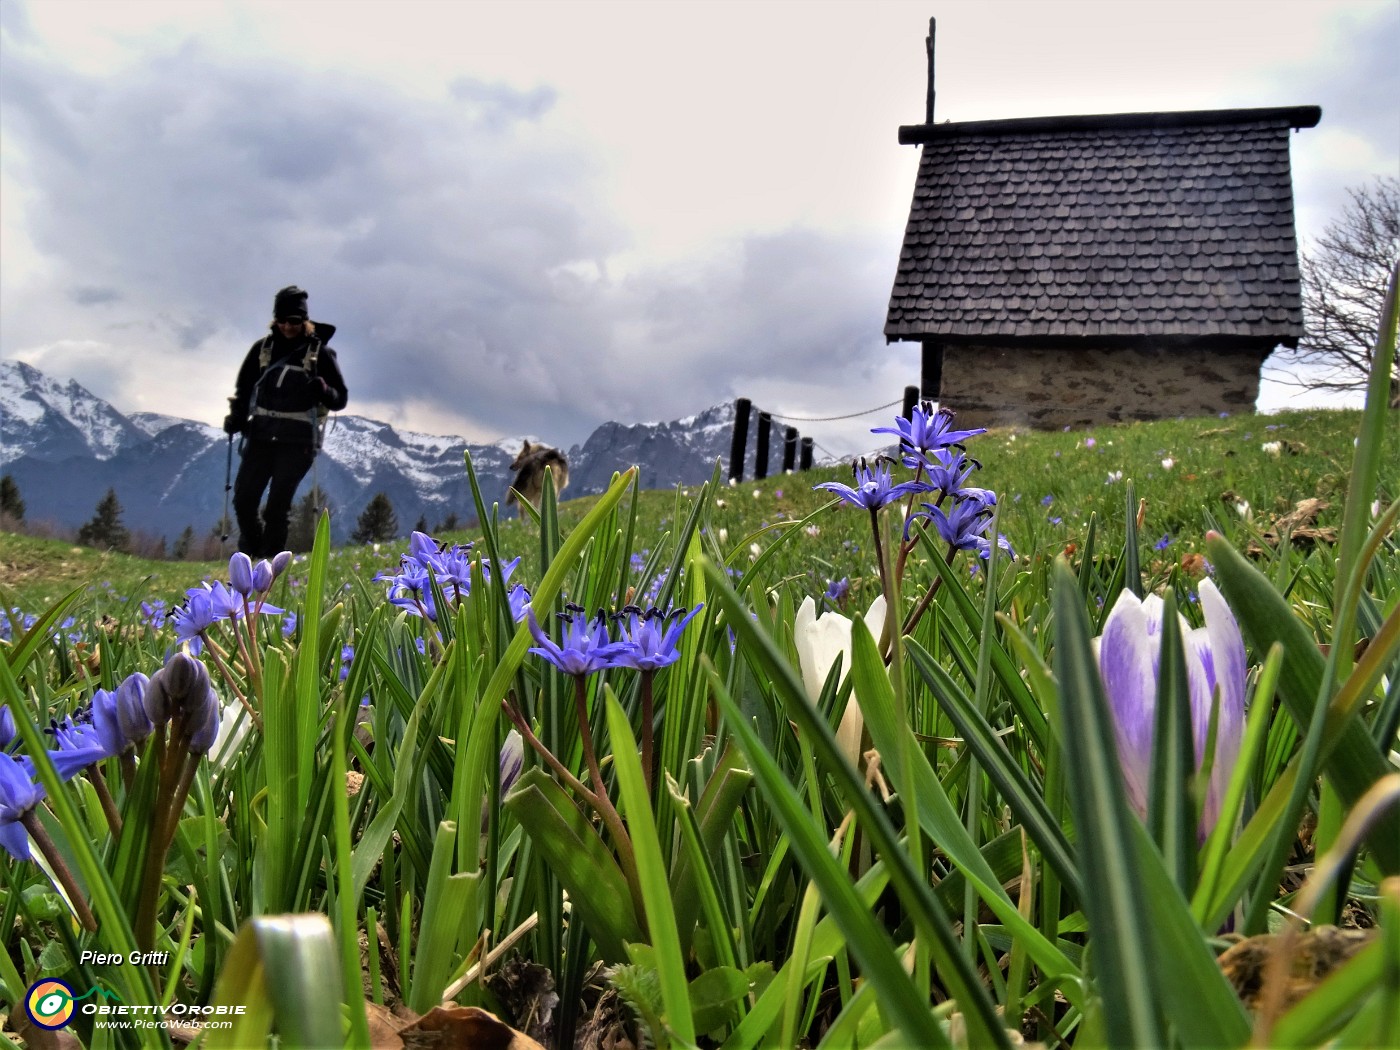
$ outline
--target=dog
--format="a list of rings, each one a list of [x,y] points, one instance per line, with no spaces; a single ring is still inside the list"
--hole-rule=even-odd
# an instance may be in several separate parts
[[[540,444],[532,444],[527,439],[510,467],[517,473],[505,500],[506,507],[517,503],[522,498],[537,508],[543,491],[544,472],[547,467],[552,471],[556,495],[561,494],[569,483],[568,462],[558,449]]]

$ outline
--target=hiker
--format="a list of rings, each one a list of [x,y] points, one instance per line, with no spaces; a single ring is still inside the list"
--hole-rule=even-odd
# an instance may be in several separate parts
[[[253,558],[270,558],[285,549],[291,508],[298,485],[310,469],[319,449],[326,413],[343,409],[349,396],[333,351],[327,346],[336,326],[308,319],[307,292],[293,285],[276,292],[271,333],[253,343],[240,369],[223,430],[230,435],[241,433],[239,470],[233,489],[234,510],[239,528],[238,549]],[[266,507],[258,513],[266,490]]]

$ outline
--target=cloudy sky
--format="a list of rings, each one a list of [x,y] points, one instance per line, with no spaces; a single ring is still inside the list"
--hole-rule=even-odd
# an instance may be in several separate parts
[[[1346,188],[1400,169],[1400,5],[1393,0],[1065,0],[807,0],[552,2],[301,0],[0,0],[0,355],[79,382],[118,407],[220,421],[239,360],[269,320],[273,291],[292,282],[310,289],[313,316],[332,322],[353,411],[415,430],[489,440],[530,432],[567,447],[601,422],[675,419],[741,395],[780,415],[830,418],[894,401],[919,375],[915,344],[885,345],[881,330],[917,163],[918,148],[897,145],[897,126],[923,120],[927,19],[937,16],[937,119],[967,120],[1075,113],[1319,104],[1322,124],[1292,138],[1299,230],[1306,244],[1342,206]],[[798,425],[838,455],[866,448],[884,413],[844,422]],[[1279,404],[1292,392],[1266,385],[1261,407]]]

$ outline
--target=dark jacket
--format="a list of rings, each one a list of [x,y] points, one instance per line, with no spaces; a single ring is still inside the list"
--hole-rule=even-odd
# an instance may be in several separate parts
[[[253,343],[239,371],[229,419],[251,440],[303,445],[315,445],[320,414],[344,409],[349,396],[333,350],[327,346],[336,326],[314,321],[315,335],[287,340],[275,332]]]

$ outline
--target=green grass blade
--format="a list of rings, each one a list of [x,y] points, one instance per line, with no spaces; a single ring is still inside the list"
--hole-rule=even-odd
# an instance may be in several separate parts
[[[1006,1033],[986,991],[962,952],[945,913],[924,878],[919,875],[883,810],[875,806],[859,775],[843,758],[832,729],[808,701],[801,678],[769,636],[752,619],[720,569],[709,563],[704,566],[714,595],[749,662],[779,691],[788,717],[796,722],[808,747],[840,787],[879,856],[890,866],[892,884],[911,916],[919,936],[924,937],[941,975],[962,1009],[971,1037],[986,1046],[1007,1046]],[[852,638],[862,637],[870,647],[875,643],[859,619]],[[753,768],[756,758],[746,746],[745,751]],[[742,731],[753,733],[746,724]]]
[[[1129,479],[1125,484],[1126,513],[1125,518],[1125,542],[1122,562],[1124,579],[1124,586],[1140,599],[1144,596],[1139,554],[1139,541],[1137,525],[1137,516],[1138,510],[1134,483]]]
[[[410,1008],[421,1015],[438,1005],[456,964],[457,950],[463,939],[475,940],[475,909],[481,873],[452,873],[457,829],[455,822],[443,821],[439,823],[428,880],[425,887],[417,941],[407,999]]]
[[[1190,699],[1184,641],[1174,592],[1168,591],[1164,604],[1161,642],[1160,669],[1156,701],[1151,769],[1148,797],[1148,826],[1175,884],[1182,893],[1188,892],[1194,882],[1194,871],[1197,849],[1197,808],[1190,795],[1195,763]]]
[[[4,650],[6,661],[12,673],[18,677],[38,650],[49,644],[58,624],[64,615],[83,593],[83,588],[78,588],[65,595],[46,609],[31,627],[15,645]]]
[[[381,807],[359,838],[352,855],[351,866],[353,878],[352,889],[354,900],[358,902],[376,865],[380,862],[405,804],[409,799],[413,775],[416,768],[414,757],[417,746],[419,716],[423,708],[421,702],[414,707],[404,730],[404,735],[394,759],[394,779],[392,793],[381,802]]]
[[[925,994],[916,989],[900,964],[894,943],[862,902],[845,869],[832,857],[822,830],[815,825],[800,794],[793,788],[745,719],[720,678],[712,673],[711,679],[729,730],[748,759],[758,784],[808,874],[819,887],[829,913],[843,933],[850,951],[859,960],[868,980],[878,988],[881,1001],[893,1023],[901,1030],[911,1047],[952,1047],[930,1009]],[[895,854],[907,858],[901,849]],[[717,591],[719,581],[712,576]]]
[[[905,774],[895,762],[884,767],[901,799],[913,799],[920,825],[1003,923],[1024,940],[1042,969],[1051,977],[1076,971],[1063,954],[1022,917],[987,860],[967,830],[937,776],[906,723],[898,718],[892,685],[873,646],[867,648],[855,639],[868,637],[868,632],[857,632],[852,636],[855,648],[852,671],[856,690],[876,749],[883,756],[899,754],[900,736],[904,735],[914,784],[911,790],[905,783]],[[905,641],[917,664],[930,657],[911,640]],[[1001,783],[994,774],[993,783]]]
[[[1366,402],[1356,444],[1339,538],[1337,568],[1334,584],[1334,607],[1339,615],[1351,612],[1343,603],[1344,594],[1366,537],[1369,511],[1381,474],[1382,458],[1389,403],[1391,374],[1396,353],[1397,318],[1400,314],[1400,261],[1393,265],[1388,291],[1380,315],[1380,324],[1368,379]],[[1343,678],[1349,665],[1349,656],[1339,653],[1344,662],[1339,670]]]
[[[928,652],[911,639],[906,644],[917,669],[952,722],[1042,854],[1066,886],[1071,887],[1076,897],[1082,895],[1079,872],[1074,852],[1037,789],[1008,753],[972,702]]]
[[[804,984],[815,978],[815,973],[804,967],[800,973],[794,962],[788,959],[759,997],[752,1008],[724,1042],[722,1050],[744,1050],[772,1045],[765,1037],[780,1016],[790,982],[798,981]],[[830,913],[818,922],[813,934],[810,952],[813,959],[831,958],[846,946],[846,939],[836,919]],[[885,866],[877,861],[855,884],[857,899],[868,910],[872,909],[888,882]],[[863,982],[862,987],[876,988],[872,982]]]
[[[1249,1036],[1249,1021],[1235,993],[1189,911],[1185,898],[1159,857],[1145,828],[1133,818],[1129,827],[1137,850],[1136,867],[1145,902],[1144,920],[1154,945],[1154,960],[1170,960],[1169,964],[1152,967],[1152,984],[1182,1047],[1209,1050],[1221,1046],[1242,1046]]]
[[[643,941],[641,923],[633,908],[631,894],[621,868],[579,807],[563,789],[539,768],[531,768],[524,773],[504,803],[529,834],[551,870],[568,891],[575,910],[594,939],[605,961],[619,964],[628,960],[625,943]]]
[[[1314,638],[1269,581],[1251,565],[1220,535],[1212,533],[1207,538],[1207,548],[1224,594],[1254,652],[1266,652],[1276,642],[1284,647],[1284,664],[1279,682],[1279,692],[1295,722],[1301,727],[1310,726],[1323,684],[1325,663]],[[1323,770],[1348,806],[1356,801],[1375,781],[1388,772],[1390,766],[1360,720],[1327,711],[1319,755]],[[1388,811],[1370,832],[1369,844],[1378,863],[1387,874],[1400,873],[1400,811]]]
[[[638,746],[626,714],[611,690],[606,688],[606,712],[622,808],[636,855],[639,882],[651,944],[656,953],[666,1023],[678,1039],[687,1047],[695,1043],[695,1026],[691,1011],[685,968],[668,881],[640,759]]]
[[[280,1046],[293,1050],[321,1050],[346,1044],[341,1018],[342,990],[334,933],[324,915],[298,914],[253,918],[240,930],[216,989],[215,1006],[246,1007],[231,1029],[209,1031],[204,1040],[209,1050],[235,1050],[266,1045],[269,1028],[276,1027]]]

